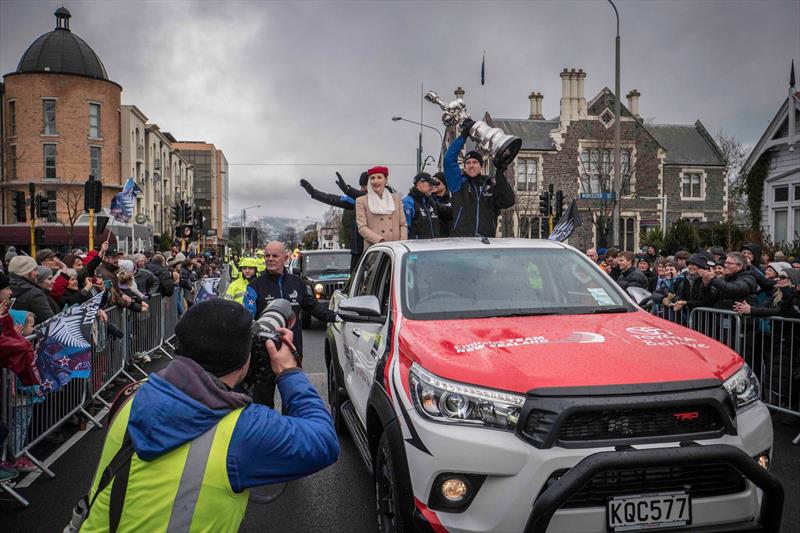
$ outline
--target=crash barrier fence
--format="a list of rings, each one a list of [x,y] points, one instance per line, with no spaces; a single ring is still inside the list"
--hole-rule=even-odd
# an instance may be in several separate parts
[[[96,320],[92,337],[91,371],[88,377],[72,379],[54,392],[41,393],[38,386],[23,386],[15,374],[6,368],[0,372],[0,415],[10,431],[0,451],[0,459],[11,462],[24,455],[51,479],[55,474],[47,465],[55,452],[42,458],[39,451],[32,451],[70,419],[77,420],[79,424],[90,422],[97,427],[103,427],[101,420],[110,404],[101,394],[116,380],[122,378],[131,381],[137,381],[133,374],[148,375],[139,365],[148,358],[164,356],[172,358],[165,348],[172,337],[178,318],[180,296],[167,297],[157,294],[150,298],[147,311],[136,312],[117,307],[106,308],[107,322]],[[30,503],[16,491],[13,482],[0,483],[0,488],[25,506]],[[102,411],[93,415],[89,408],[93,405]],[[33,334],[26,339],[35,344],[37,335]]]
[[[761,385],[762,400],[773,410],[800,417],[800,319],[776,316],[766,317],[755,317],[721,309],[701,308],[677,311],[658,305],[651,311],[657,316],[692,329],[729,347],[741,356],[754,372]],[[800,434],[792,441],[795,445],[800,444]]]

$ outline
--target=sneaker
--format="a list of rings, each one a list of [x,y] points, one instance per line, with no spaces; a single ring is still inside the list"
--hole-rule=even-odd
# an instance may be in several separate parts
[[[34,464],[29,458],[25,456],[20,456],[14,464],[13,468],[20,472],[32,472],[39,471],[39,467]]]

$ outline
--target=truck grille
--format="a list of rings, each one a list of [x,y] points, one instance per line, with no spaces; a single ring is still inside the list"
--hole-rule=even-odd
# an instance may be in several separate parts
[[[568,416],[559,426],[557,439],[563,442],[604,440],[692,434],[722,431],[725,427],[718,410],[708,404],[687,406],[666,406],[643,408],[631,408],[579,411]]]
[[[687,490],[693,498],[700,498],[739,493],[746,489],[746,479],[732,466],[724,464],[660,467],[651,467],[611,470],[599,473],[570,498],[563,508],[593,507],[605,506],[608,498],[618,496]],[[548,480],[543,491],[569,470],[562,469],[554,472]]]
[[[323,282],[324,290],[323,295],[328,299],[332,298],[333,294],[336,290],[342,289],[345,286],[346,282],[342,281],[336,282]]]

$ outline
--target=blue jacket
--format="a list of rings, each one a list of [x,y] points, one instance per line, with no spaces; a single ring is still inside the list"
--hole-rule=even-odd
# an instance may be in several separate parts
[[[505,169],[497,168],[493,181],[490,177],[479,175],[473,179],[462,173],[458,163],[458,156],[466,141],[465,137],[458,137],[451,142],[444,157],[444,171],[448,189],[452,197],[452,221],[450,237],[473,237],[477,235],[491,237],[495,236],[497,219],[501,210],[512,207],[515,202],[514,192],[505,176]]]
[[[325,404],[302,371],[287,371],[278,377],[277,383],[282,399],[288,407],[288,416],[283,416],[264,405],[241,401],[243,396],[214,386],[209,374],[204,377],[192,369],[193,362],[177,357],[169,366],[176,365],[171,374],[167,369],[151,376],[134,396],[128,427],[134,449],[141,460],[150,461],[200,436],[241,403],[244,408],[236,424],[228,450],[227,467],[231,487],[238,493],[247,488],[297,479],[326,467],[337,460],[339,452],[338,440]]]

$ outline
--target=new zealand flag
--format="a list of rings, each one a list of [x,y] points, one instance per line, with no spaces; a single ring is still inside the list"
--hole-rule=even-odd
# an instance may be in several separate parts
[[[221,278],[205,278],[200,284],[200,286],[194,300],[194,303],[199,303],[213,299],[218,297],[218,286]]]
[[[111,203],[110,213],[117,222],[128,223],[133,213],[136,200],[136,195],[141,194],[142,191],[132,178],[129,177],[122,191],[114,196]]]
[[[98,309],[100,308],[103,292],[78,306],[73,306],[46,323],[42,338],[36,346],[36,364],[40,373],[42,387],[45,393],[55,392],[74,378],[89,378],[91,371],[92,341]]]

